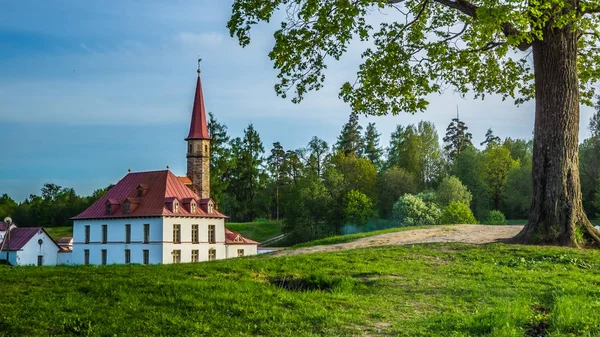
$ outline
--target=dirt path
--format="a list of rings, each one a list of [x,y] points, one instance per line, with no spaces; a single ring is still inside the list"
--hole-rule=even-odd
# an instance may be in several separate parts
[[[455,242],[477,244],[484,244],[504,240],[514,237],[524,226],[518,225],[490,226],[491,225],[455,225],[453,226],[440,226],[433,228],[412,230],[393,233],[385,234],[363,238],[351,242],[331,245],[309,247],[292,250],[285,250],[274,253],[273,256],[282,256],[344,250],[367,247],[411,244],[422,243],[440,243]]]

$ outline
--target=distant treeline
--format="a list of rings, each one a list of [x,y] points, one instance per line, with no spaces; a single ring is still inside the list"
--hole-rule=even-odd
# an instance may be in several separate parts
[[[339,232],[344,225],[366,223],[366,219],[376,217],[391,219],[393,206],[403,194],[422,194],[436,190],[445,177],[454,176],[466,187],[472,196],[469,206],[478,221],[486,218],[491,210],[499,210],[509,219],[527,219],[532,196],[532,139],[499,138],[489,128],[479,149],[474,146],[468,126],[457,118],[450,120],[441,145],[435,125],[424,120],[416,125],[398,126],[391,136],[387,147],[382,146],[375,123],[369,123],[363,131],[357,114],[351,114],[333,146],[314,136],[303,149],[286,149],[277,141],[266,154],[258,132],[251,123],[244,131],[243,137],[229,138],[226,126],[218,122],[210,112],[208,125],[211,136],[211,193],[221,211],[230,216],[233,221],[250,221],[260,219],[285,219],[284,231],[302,233],[300,240],[316,238]],[[41,196],[33,195],[18,204],[5,194],[0,199],[0,215],[11,215],[17,223],[48,226],[70,225],[69,218],[79,213],[100,197],[108,188],[99,189],[87,197],[78,196],[73,189],[47,184],[42,189]],[[585,210],[592,219],[600,212],[600,192],[598,182],[600,170],[600,111],[591,118],[590,127],[592,135],[580,145],[580,175]]]

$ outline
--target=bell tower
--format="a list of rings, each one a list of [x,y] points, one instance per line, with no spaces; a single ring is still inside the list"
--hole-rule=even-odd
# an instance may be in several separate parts
[[[198,74],[190,128],[188,136],[184,139],[187,141],[187,176],[192,182],[192,188],[202,199],[210,198],[210,138],[208,130],[202,88],[200,76],[200,63],[201,59],[198,59]]]

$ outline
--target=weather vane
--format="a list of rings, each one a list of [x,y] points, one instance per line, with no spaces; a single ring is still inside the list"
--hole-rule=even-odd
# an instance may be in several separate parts
[[[199,57],[198,60],[198,66],[197,73],[199,74],[201,73],[200,64],[202,60],[203,59]]]

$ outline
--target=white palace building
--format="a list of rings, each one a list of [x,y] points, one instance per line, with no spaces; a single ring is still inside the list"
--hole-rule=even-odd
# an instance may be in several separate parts
[[[210,136],[208,132],[199,70],[198,75],[190,128],[187,140],[187,176],[178,177],[168,170],[129,173],[92,205],[74,218],[72,254],[70,264],[83,265],[130,264],[162,264],[196,262],[257,254],[258,243],[225,229],[226,216],[221,213],[210,196]]]

